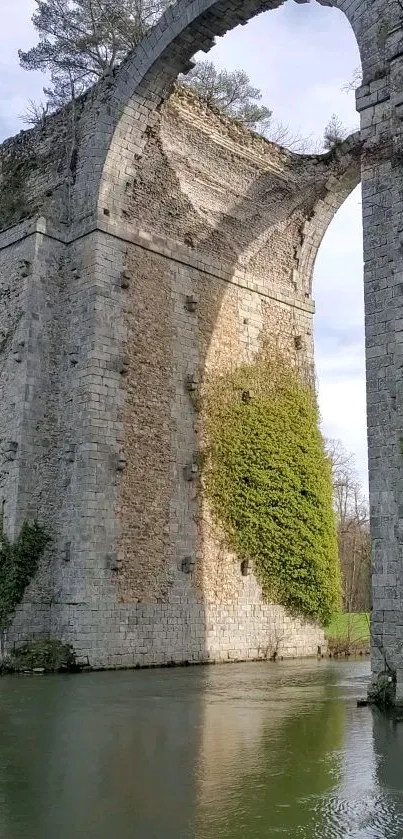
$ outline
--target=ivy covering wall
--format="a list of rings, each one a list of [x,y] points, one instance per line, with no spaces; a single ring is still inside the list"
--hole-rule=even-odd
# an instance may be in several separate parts
[[[326,455],[320,430],[316,397],[313,389],[302,381],[297,371],[279,354],[265,350],[250,364],[246,364],[225,375],[209,376],[205,384],[201,404],[205,441],[203,481],[214,517],[224,530],[229,547],[241,559],[251,559],[267,600],[283,604],[291,612],[327,623],[339,606],[341,588],[335,523],[332,502],[331,464]]]
[[[10,625],[17,607],[22,601],[26,589],[36,573],[41,558],[50,540],[49,536],[44,528],[36,522],[30,523],[24,522],[15,541],[11,541],[4,532],[2,520],[0,523],[0,633],[4,632]]]

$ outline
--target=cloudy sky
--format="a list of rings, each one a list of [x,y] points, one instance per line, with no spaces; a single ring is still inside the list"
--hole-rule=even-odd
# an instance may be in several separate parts
[[[322,138],[324,127],[333,113],[337,113],[345,125],[352,130],[359,125],[352,95],[341,91],[345,82],[352,78],[359,61],[357,45],[346,19],[337,10],[321,6],[313,0],[308,6],[287,0],[282,8],[265,14],[221,38],[208,56],[220,67],[245,69],[254,85],[261,89],[264,103],[271,108],[276,118],[302,134]],[[317,313],[315,331],[317,367],[323,428],[325,435],[341,439],[347,449],[354,453],[358,472],[365,488],[367,483],[365,396],[362,232],[361,225],[361,198],[359,188],[348,199],[332,223],[321,246],[315,269],[314,292]],[[22,129],[19,118],[29,98],[40,99],[44,80],[41,74],[28,73],[19,69],[17,49],[30,47],[36,40],[30,20],[35,4],[34,0],[0,0],[2,23],[0,34],[0,141]]]

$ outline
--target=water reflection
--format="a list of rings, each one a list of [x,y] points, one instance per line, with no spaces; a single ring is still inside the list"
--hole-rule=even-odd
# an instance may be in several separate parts
[[[247,670],[243,670],[232,683],[229,695],[223,695],[224,702],[205,700],[204,705],[200,767],[199,771],[198,836],[242,837],[246,836],[267,837],[269,828],[272,835],[303,829],[313,824],[312,809],[307,805],[306,794],[320,796],[332,788],[335,782],[335,765],[343,740],[343,703],[332,701],[334,689],[330,672],[305,663],[302,673],[287,666],[276,674],[275,687],[267,683],[267,673],[257,670],[251,694]]]
[[[403,723],[393,724],[367,709],[356,709],[356,697],[364,692],[369,673],[367,663],[291,662],[277,665],[255,664],[174,670],[95,674],[77,677],[0,680],[0,839],[115,839],[266,839],[283,835],[308,839],[399,839],[403,836]]]

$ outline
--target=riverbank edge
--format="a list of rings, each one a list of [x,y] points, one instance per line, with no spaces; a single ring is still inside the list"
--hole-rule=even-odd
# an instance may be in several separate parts
[[[268,658],[217,660],[193,661],[186,660],[177,662],[171,661],[158,664],[113,665],[107,666],[91,666],[88,661],[78,661],[73,667],[51,670],[41,667],[37,667],[30,669],[9,669],[0,665],[0,676],[47,675],[75,675],[85,673],[149,670],[225,665],[230,665],[256,663],[265,664],[269,663],[276,664],[289,661],[336,660],[347,659],[358,660],[367,659],[370,654],[369,650],[356,654],[344,653],[340,654],[324,653],[308,656],[279,656]]]

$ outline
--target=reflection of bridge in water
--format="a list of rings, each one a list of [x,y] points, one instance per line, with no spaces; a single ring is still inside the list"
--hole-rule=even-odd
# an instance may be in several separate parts
[[[287,665],[276,673],[256,669],[249,686],[248,669],[239,670],[239,680],[235,677],[229,701],[222,695],[212,702],[207,690],[203,707],[203,723],[198,770],[198,818],[206,836],[213,835],[230,839],[266,839],[277,834],[316,839],[403,839],[403,724],[395,723],[368,709],[356,709],[356,698],[365,692],[368,668],[355,663],[333,667]]]
[[[384,832],[388,839],[400,839],[403,835],[403,723],[384,717],[381,713],[374,711],[373,716],[373,738],[375,754],[376,777],[379,788],[379,801],[374,815],[382,824],[385,820],[389,832]]]
[[[403,834],[402,767],[403,728],[365,709],[356,709],[356,697],[364,692],[368,677],[367,663],[285,662],[278,665],[262,663],[133,673],[93,674],[66,679],[27,680],[22,701],[20,680],[3,679],[0,700],[1,739],[0,766],[0,839],[28,836],[32,839],[71,839],[84,836],[88,839],[254,839],[274,839],[279,835],[309,839],[399,839]]]

